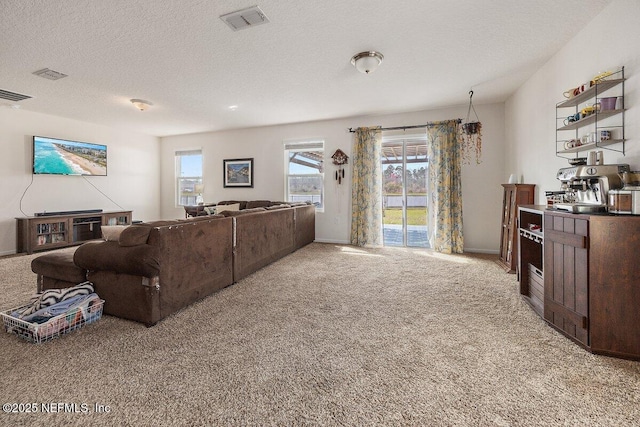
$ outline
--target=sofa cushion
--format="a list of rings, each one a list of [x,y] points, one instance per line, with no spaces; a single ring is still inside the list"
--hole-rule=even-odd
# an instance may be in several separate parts
[[[280,209],[289,208],[292,206],[288,204],[277,204],[279,205],[274,205],[266,207],[264,208],[267,210],[273,210]]]
[[[120,246],[126,247],[139,245],[147,243],[148,237],[151,230],[151,226],[144,224],[135,224],[128,227],[121,232],[118,240]]]
[[[128,274],[149,277],[158,276],[160,267],[159,262],[159,248],[151,245],[141,244],[134,246],[121,246],[118,242],[106,241],[94,241],[87,242],[78,247],[72,259],[76,265],[87,270],[100,270],[115,271]]]
[[[222,214],[226,217],[232,217],[258,212],[263,212],[267,210],[264,208],[251,208],[253,209],[248,209],[237,211],[223,211]]]
[[[246,207],[246,209],[250,209],[260,207],[267,207],[272,205],[272,202],[268,200],[257,200],[253,201],[248,201]]]
[[[128,225],[102,225],[101,228],[102,238],[107,241],[118,241],[121,233],[124,229],[128,227]]]
[[[69,251],[61,251],[59,252],[51,252],[34,258],[31,263],[31,268],[33,272],[41,276],[64,281],[76,284],[86,281],[86,270],[73,263],[74,253]]]
[[[179,225],[191,222],[208,221],[218,218],[224,218],[224,216],[222,215],[213,214],[215,215],[209,215],[185,218],[186,219],[164,220],[160,220],[135,224],[122,231],[119,240],[120,246],[134,246],[148,243],[148,238],[151,231],[154,227],[159,227],[171,225]]]
[[[204,221],[209,221],[213,219],[220,218],[224,218],[224,216],[216,214],[212,214],[214,215],[209,215],[201,216],[193,218],[182,219],[163,221],[159,221],[154,223],[153,222],[154,226],[173,225],[177,225],[187,223],[199,222]]]
[[[220,201],[216,204],[219,206],[222,205],[237,204],[236,203],[240,204],[240,210],[243,210],[247,208],[247,201],[229,200],[225,200],[227,201]]]
[[[139,225],[151,228],[164,226],[171,225],[177,225],[183,222],[189,222],[209,219],[205,217],[192,217],[190,218],[180,219],[162,220],[158,220],[139,224]]]

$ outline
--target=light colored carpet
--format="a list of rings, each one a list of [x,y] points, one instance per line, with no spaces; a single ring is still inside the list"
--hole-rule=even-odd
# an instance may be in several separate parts
[[[108,425],[157,426],[293,425],[398,426],[636,426],[640,424],[640,363],[592,355],[548,327],[519,296],[515,276],[504,273],[491,256],[445,256],[425,250],[395,248],[367,249],[327,244],[312,244],[150,328],[109,316],[72,334],[37,346],[5,333],[0,334],[0,378],[2,403],[60,403],[88,405],[88,413],[26,414],[0,413],[0,425],[24,426]],[[7,309],[25,303],[35,288],[35,276],[28,267],[34,255],[0,259],[0,308]],[[95,403],[110,406],[110,413],[94,413]]]

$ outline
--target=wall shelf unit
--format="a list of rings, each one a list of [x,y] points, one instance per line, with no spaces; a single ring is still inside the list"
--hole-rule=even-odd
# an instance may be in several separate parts
[[[625,154],[625,125],[624,87],[625,79],[623,66],[621,69],[602,79],[598,80],[590,87],[579,94],[556,104],[556,156],[568,158],[578,157],[579,153],[599,149],[604,149]],[[593,113],[574,121],[568,121],[569,116],[575,116],[580,114],[582,109],[600,104]],[[601,99],[611,97],[616,98],[616,107],[612,109],[602,110]],[[601,131],[610,131],[610,139],[600,140]],[[572,140],[580,142],[572,148],[565,145]],[[584,135],[594,136],[583,142]]]

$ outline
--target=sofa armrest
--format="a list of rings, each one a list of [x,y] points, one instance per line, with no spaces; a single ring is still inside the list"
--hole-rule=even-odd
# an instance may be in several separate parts
[[[78,266],[90,271],[114,271],[120,273],[149,277],[158,276],[160,271],[159,250],[156,246],[145,244],[133,246],[120,246],[118,242],[108,241],[94,241],[92,242],[87,242],[78,247],[74,255],[74,263]]]

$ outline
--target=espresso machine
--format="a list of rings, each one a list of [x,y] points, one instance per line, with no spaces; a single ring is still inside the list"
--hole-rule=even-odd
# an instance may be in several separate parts
[[[553,208],[574,213],[590,213],[607,211],[609,190],[622,189],[623,185],[621,177],[623,173],[631,171],[628,164],[617,164],[613,165],[581,165],[559,169],[557,179],[561,181],[564,194],[561,201],[553,204]]]

